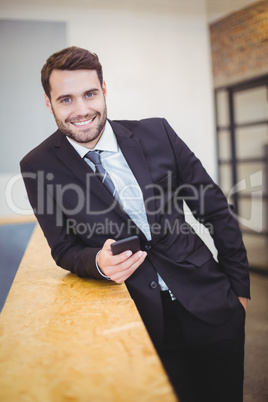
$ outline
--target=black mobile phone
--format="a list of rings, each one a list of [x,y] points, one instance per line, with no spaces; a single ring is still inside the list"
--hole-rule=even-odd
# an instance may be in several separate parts
[[[134,253],[140,250],[140,244],[139,237],[137,236],[134,236],[119,240],[111,244],[111,248],[113,255],[119,254],[127,250],[131,250],[133,254]]]

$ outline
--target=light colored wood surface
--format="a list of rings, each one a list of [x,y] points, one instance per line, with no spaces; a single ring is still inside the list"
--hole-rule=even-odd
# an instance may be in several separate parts
[[[177,400],[135,306],[124,285],[79,278],[56,266],[50,255],[50,251],[39,226],[37,226],[22,261],[5,305],[0,316],[0,402],[63,402],[67,401],[78,402],[134,402],[151,401],[172,402]]]
[[[34,215],[14,215],[12,216],[0,216],[0,225],[4,225],[26,223],[32,223],[36,222],[36,219]]]

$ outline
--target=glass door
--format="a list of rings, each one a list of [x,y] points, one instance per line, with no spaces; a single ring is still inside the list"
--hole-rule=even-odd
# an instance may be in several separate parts
[[[243,238],[248,252],[248,256],[251,268],[268,272],[268,75],[257,79],[224,88],[216,89],[215,94],[217,121],[218,157],[219,165],[219,183],[230,203],[234,208],[233,213],[238,221],[243,234]]]

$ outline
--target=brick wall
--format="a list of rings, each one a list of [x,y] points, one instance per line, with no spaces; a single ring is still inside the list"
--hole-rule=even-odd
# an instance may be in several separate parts
[[[214,81],[214,86],[217,87],[262,75],[268,73],[268,0],[257,2],[250,6],[232,14],[210,25],[210,35],[212,54],[212,65]]]

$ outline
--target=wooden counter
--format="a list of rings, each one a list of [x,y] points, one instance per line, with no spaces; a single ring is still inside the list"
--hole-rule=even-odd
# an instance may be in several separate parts
[[[49,248],[39,226],[37,226],[19,268],[5,305],[0,316],[0,402],[109,402],[134,402],[151,401],[172,402],[177,400],[135,306],[124,285],[79,278],[56,266],[50,255]]]

